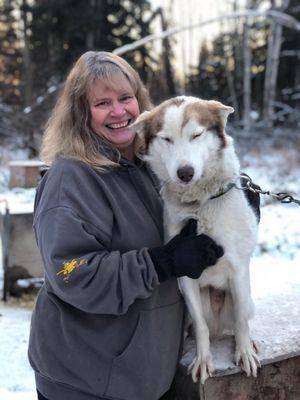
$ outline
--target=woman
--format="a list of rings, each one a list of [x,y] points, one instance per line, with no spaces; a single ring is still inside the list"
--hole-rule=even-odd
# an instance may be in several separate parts
[[[145,164],[135,156],[142,148],[130,125],[141,112],[151,107],[148,95],[137,74],[122,58],[107,52],[88,52],[81,56],[67,77],[63,90],[49,120],[42,146],[42,159],[51,167],[44,176],[37,190],[34,215],[34,230],[45,268],[45,282],[39,293],[32,319],[29,350],[30,363],[35,371],[39,399],[58,400],[91,400],[95,399],[158,400],[170,386],[180,354],[183,316],[183,302],[177,286],[177,277],[184,275],[197,279],[205,267],[214,264],[224,252],[208,236],[189,233],[188,227],[163,247],[162,205],[157,189],[157,183]]]

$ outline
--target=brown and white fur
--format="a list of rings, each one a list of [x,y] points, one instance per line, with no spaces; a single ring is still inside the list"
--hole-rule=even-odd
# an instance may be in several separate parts
[[[199,279],[194,280],[187,277],[179,278],[179,284],[192,318],[196,339],[197,354],[190,368],[194,382],[200,376],[202,384],[212,373],[214,368],[210,348],[209,337],[233,330],[236,342],[235,361],[241,365],[248,375],[256,376],[259,364],[256,347],[250,338],[248,321],[252,312],[249,272],[249,262],[257,241],[257,222],[254,213],[241,190],[233,189],[216,198],[211,198],[226,190],[229,183],[239,181],[240,165],[234,150],[232,138],[227,135],[224,130],[228,115],[233,112],[232,108],[215,101],[205,101],[194,97],[181,96],[166,101],[149,112],[141,114],[133,126],[140,137],[144,140],[146,159],[162,183],[161,193],[164,201],[165,213],[165,240],[167,241],[179,232],[189,218],[195,218],[198,222],[198,233],[206,233],[224,248],[224,256],[219,259],[216,265],[205,269]]]

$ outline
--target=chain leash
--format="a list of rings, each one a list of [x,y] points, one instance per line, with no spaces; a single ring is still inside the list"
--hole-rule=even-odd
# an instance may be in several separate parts
[[[246,186],[242,187],[235,184],[235,188],[241,190],[249,190],[255,193],[257,193],[263,195],[268,195],[274,198],[282,203],[293,203],[291,202],[298,204],[300,207],[300,200],[294,198],[289,194],[285,192],[273,193],[269,191],[265,191],[261,189],[259,185],[255,184],[252,180],[247,174],[243,173],[240,176],[240,178],[246,180]]]

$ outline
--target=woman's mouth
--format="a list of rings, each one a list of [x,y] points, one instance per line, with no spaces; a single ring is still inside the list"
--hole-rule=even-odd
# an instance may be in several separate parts
[[[127,127],[131,122],[130,118],[129,120],[123,122],[107,124],[106,127],[110,129],[119,129]]]

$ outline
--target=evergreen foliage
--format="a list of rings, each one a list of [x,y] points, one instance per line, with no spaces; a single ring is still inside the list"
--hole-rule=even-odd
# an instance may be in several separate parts
[[[149,1],[145,0],[134,1],[116,0],[99,1],[95,0],[36,0],[32,10],[31,36],[32,58],[36,78],[36,88],[42,90],[46,87],[61,81],[75,60],[83,53],[88,50],[105,50],[109,51],[140,38],[150,32],[145,16],[150,10]],[[137,67],[144,72],[147,68],[147,50],[143,48],[134,55]],[[133,55],[128,55],[129,60],[133,59]]]
[[[0,100],[7,104],[14,105],[20,103],[22,71],[22,58],[21,43],[19,37],[19,26],[17,22],[17,15],[13,13],[18,6],[18,0],[0,0],[0,52],[1,56],[0,61]]]

